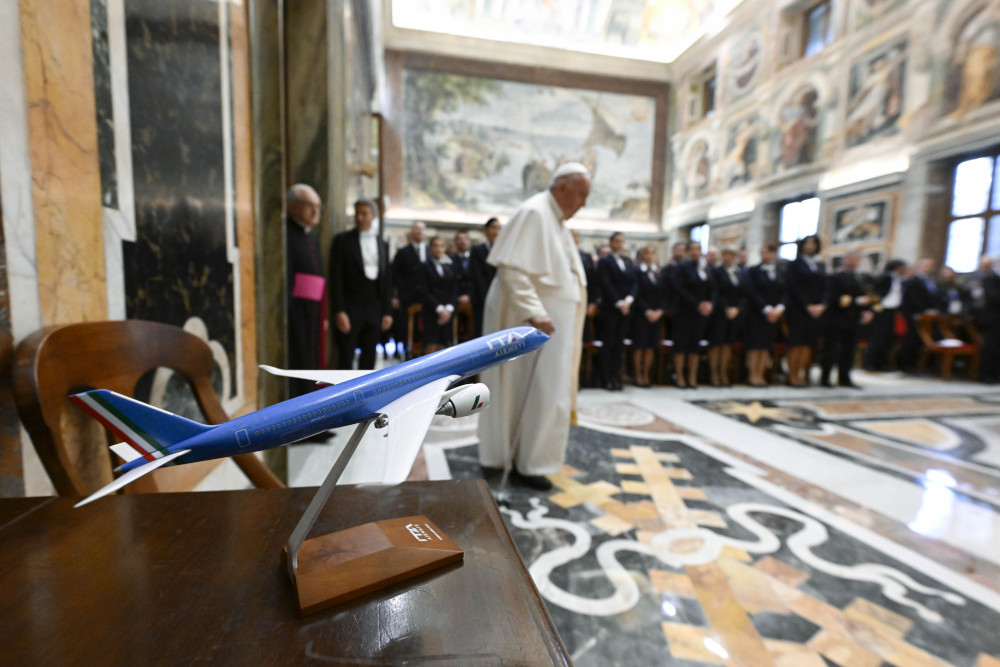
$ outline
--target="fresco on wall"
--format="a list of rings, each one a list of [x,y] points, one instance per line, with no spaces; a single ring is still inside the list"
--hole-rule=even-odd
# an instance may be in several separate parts
[[[903,112],[905,77],[907,58],[907,40],[902,40],[868,56],[853,64],[850,71],[847,116],[845,125],[846,145],[852,147],[866,143],[875,136],[896,133],[898,129],[898,121]]]
[[[996,1],[961,10],[966,14],[949,26],[952,32],[947,36],[950,49],[950,57],[947,64],[942,99],[942,114],[958,118],[1000,98],[1000,4]]]
[[[727,71],[728,90],[730,100],[735,101],[747,94],[755,87],[762,68],[763,41],[762,36],[758,31],[744,36],[737,41],[731,53]]]
[[[724,188],[733,188],[745,184],[758,176],[758,146],[762,128],[759,114],[754,113],[730,124],[727,133],[725,154],[720,163],[719,168]]]
[[[684,161],[680,181],[680,202],[688,202],[698,199],[706,195],[710,181],[711,163],[709,154],[710,148],[706,140],[702,138],[696,138],[686,152],[686,157]]]
[[[779,108],[777,118],[777,125],[772,132],[771,153],[774,172],[809,164],[815,161],[819,153],[819,133],[821,117],[820,94],[816,87],[809,82],[798,86]]]
[[[405,71],[403,138],[405,162],[403,207],[414,209],[462,210],[485,214],[510,214],[525,197],[546,188],[554,170],[563,162],[578,161],[588,164],[593,176],[592,192],[579,217],[594,219],[648,219],[652,178],[655,111],[655,98],[523,83],[418,70]]]
[[[850,22],[854,30],[859,30],[867,26],[885,14],[905,4],[907,0],[852,0],[850,10],[851,17]]]

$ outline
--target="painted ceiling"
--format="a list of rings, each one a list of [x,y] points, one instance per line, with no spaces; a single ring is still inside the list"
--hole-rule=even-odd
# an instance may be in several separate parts
[[[726,15],[742,0],[392,0],[392,21],[396,27],[551,47],[666,63],[671,62],[703,35],[717,32],[724,24]]]

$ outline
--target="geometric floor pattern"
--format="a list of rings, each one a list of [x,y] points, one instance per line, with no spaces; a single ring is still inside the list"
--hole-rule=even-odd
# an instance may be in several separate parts
[[[509,529],[577,666],[722,665],[852,666],[857,665],[959,665],[965,667],[1000,667],[1000,391],[958,380],[951,383],[857,373],[864,391],[738,387],[684,392],[667,388],[583,391],[580,395],[580,426],[572,428],[565,467],[550,493],[495,488]],[[417,479],[480,477],[474,417],[456,420],[436,418],[412,474]],[[289,448],[291,485],[318,485],[350,433],[339,434],[328,442]]]
[[[700,439],[683,433],[623,433],[617,429],[573,428],[564,474],[551,477],[558,490],[544,495],[515,489],[505,510],[511,531],[577,665],[711,664],[716,665],[959,665],[1000,667],[1000,597],[902,549],[881,544],[862,529],[768,486],[746,463],[729,460]],[[475,445],[449,449],[448,462],[456,477],[477,476]]]
[[[894,475],[918,480],[931,479],[970,499],[1000,507],[1000,393],[960,396],[923,396],[789,400],[742,400],[700,401],[695,404],[729,417],[853,460],[860,465],[879,469]]]

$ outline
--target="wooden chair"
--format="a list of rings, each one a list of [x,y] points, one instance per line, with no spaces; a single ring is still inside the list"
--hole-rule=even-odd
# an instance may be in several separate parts
[[[580,374],[579,387],[593,387],[593,370],[594,360],[598,355],[602,347],[602,342],[596,339],[596,314],[593,315],[587,315],[584,324],[584,339],[582,343],[582,357],[580,367]]]
[[[951,379],[953,362],[956,356],[969,358],[968,371],[968,379],[976,379],[982,345],[982,338],[970,321],[960,316],[935,314],[921,314],[914,317],[917,332],[922,342],[922,347],[918,363],[918,371],[923,373],[931,356],[940,356],[940,379],[947,381]],[[962,341],[960,345],[941,345],[944,340]],[[936,338],[935,330],[940,332],[942,338]]]
[[[407,331],[406,354],[407,359],[413,358],[419,356],[423,353],[423,344],[422,337],[415,335],[422,331],[421,320],[421,315],[422,307],[420,303],[416,303],[409,306],[407,310]]]
[[[474,333],[476,329],[474,311],[471,303],[463,303],[458,305],[453,320],[455,327],[455,339],[456,343],[470,340],[474,337]],[[464,335],[459,336],[459,322],[460,316],[463,322],[461,333]]]
[[[65,397],[83,390],[102,387],[134,398],[138,383],[147,373],[161,367],[173,369],[188,380],[196,400],[208,423],[215,424],[229,420],[211,383],[213,360],[211,349],[203,340],[174,326],[138,320],[73,324],[38,330],[20,343],[14,355],[13,380],[18,412],[58,495],[85,496],[112,481],[114,464],[107,446],[111,436],[100,437],[101,427]],[[232,458],[257,487],[282,487],[282,482],[253,454],[243,454]],[[158,491],[156,477],[168,469],[145,476],[125,491]]]

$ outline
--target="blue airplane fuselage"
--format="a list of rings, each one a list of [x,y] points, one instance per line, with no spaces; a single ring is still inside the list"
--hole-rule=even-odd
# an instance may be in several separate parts
[[[452,376],[463,378],[474,375],[493,365],[513,359],[536,349],[548,340],[548,336],[531,327],[518,327],[491,334],[424,356],[294,398],[229,421],[167,447],[168,454],[187,449],[192,450],[178,459],[177,463],[188,463],[259,451],[285,445],[324,431],[358,422],[378,414],[382,408],[417,388],[430,382]],[[140,458],[121,465],[121,471],[126,472],[148,462]]]

